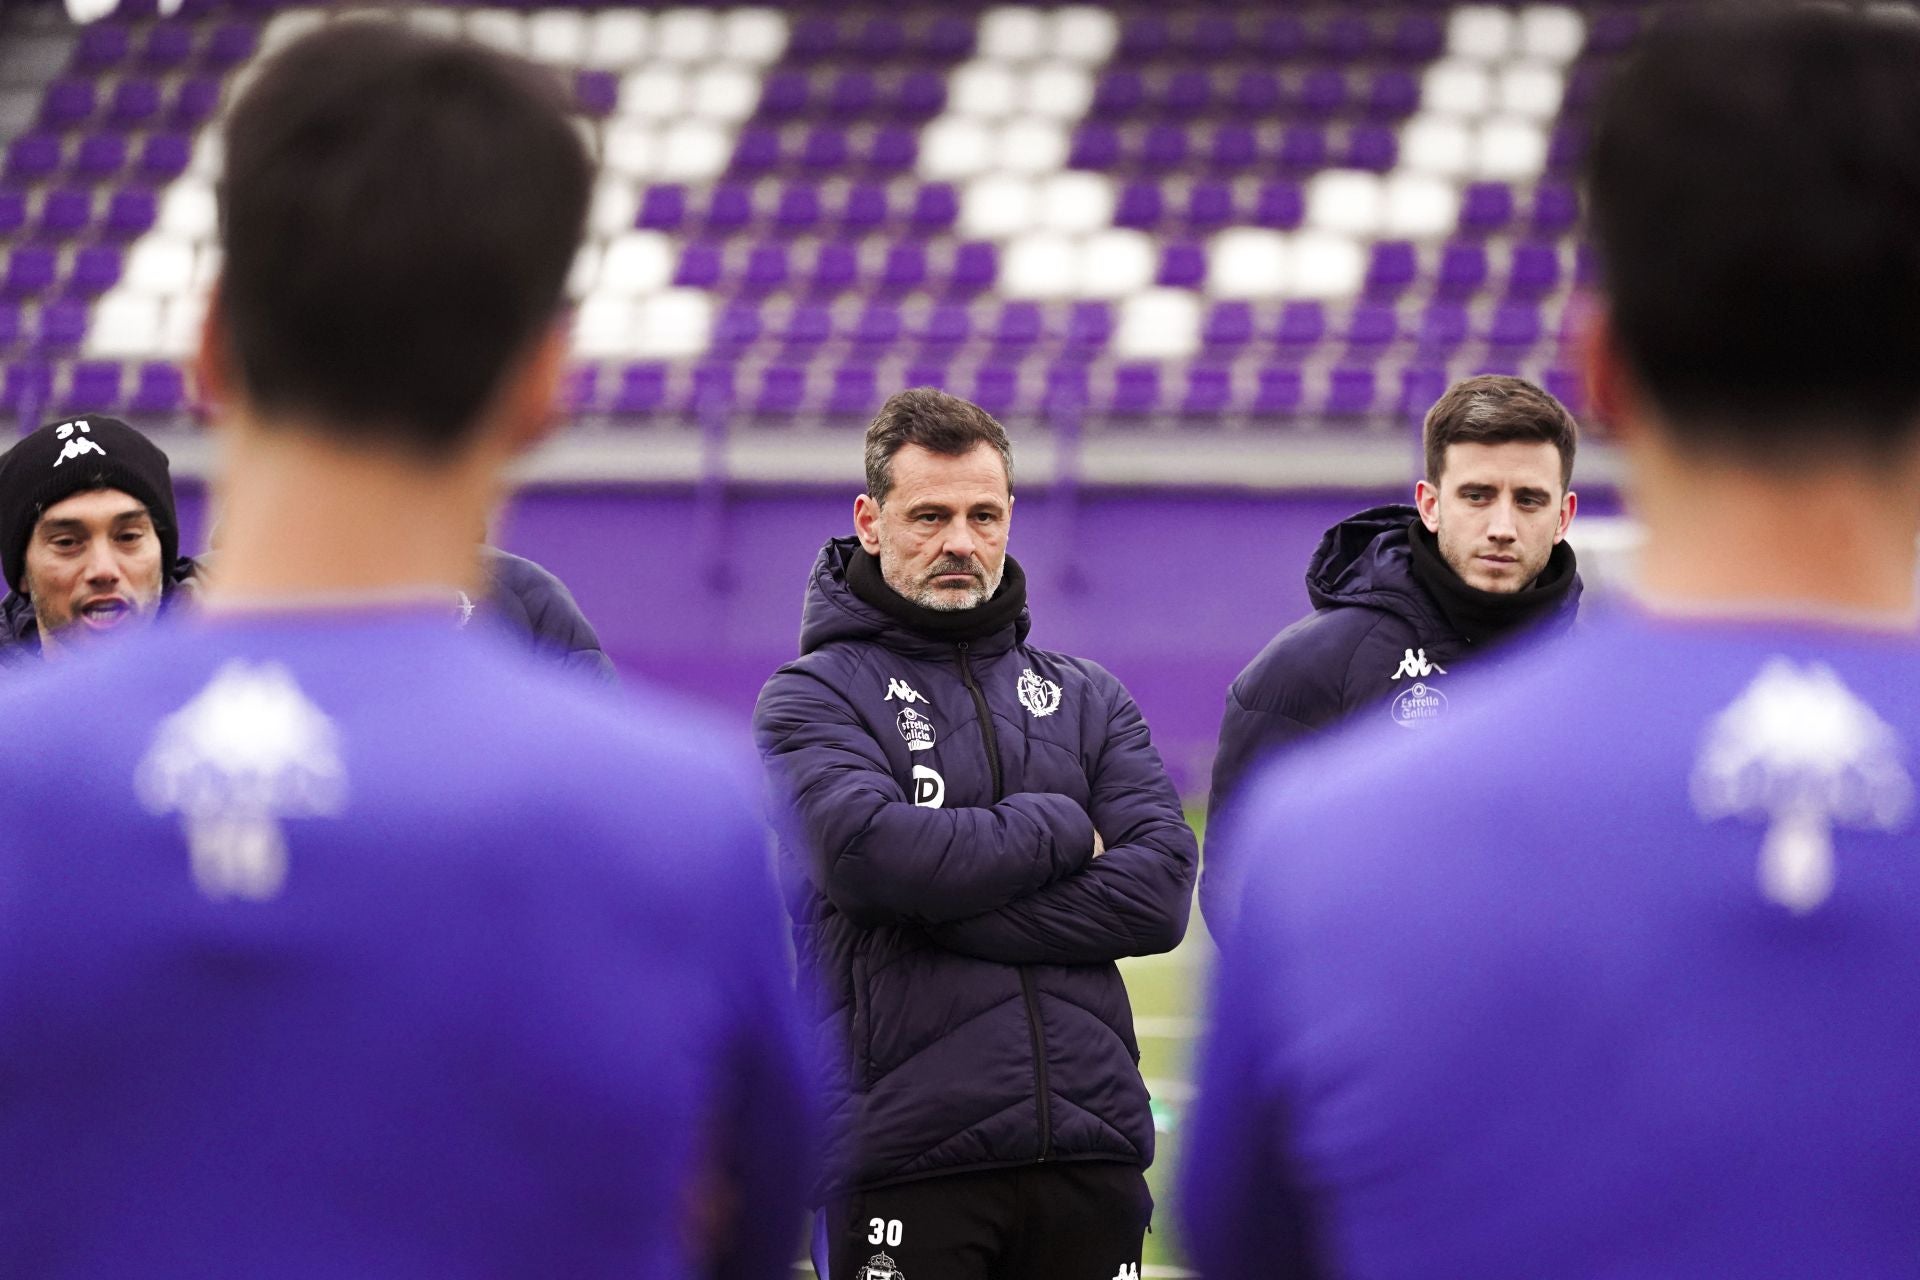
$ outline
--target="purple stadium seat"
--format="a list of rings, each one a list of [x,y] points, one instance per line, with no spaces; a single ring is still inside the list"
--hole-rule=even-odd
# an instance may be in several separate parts
[[[1091,378],[1086,364],[1078,360],[1056,362],[1046,372],[1040,408],[1049,413],[1075,413],[1085,409],[1091,399]]]
[[[583,114],[597,119],[612,115],[617,106],[619,94],[619,80],[613,73],[604,70],[582,69],[575,73],[573,79],[574,101]]]
[[[996,347],[1016,352],[1037,345],[1044,334],[1041,312],[1038,303],[1016,300],[1002,304],[992,334],[992,339]]]
[[[782,232],[791,234],[811,230],[823,220],[818,186],[811,183],[789,183],[781,190],[774,215],[775,221]]]
[[[731,362],[710,361],[696,366],[689,383],[685,408],[695,413],[722,412],[731,407],[736,397],[736,368]]]
[[[102,21],[81,28],[74,50],[72,65],[77,71],[96,72],[108,70],[120,64],[129,56],[131,45],[129,29],[118,22]]]
[[[906,387],[945,387],[948,382],[948,362],[940,357],[942,353],[924,353],[905,366],[900,385]]]
[[[118,362],[89,360],[76,362],[70,370],[65,394],[62,400],[63,410],[75,412],[110,412],[120,410],[124,371]]]
[[[864,151],[867,167],[877,173],[896,173],[911,168],[918,156],[917,129],[897,124],[885,124],[874,131]]]
[[[996,246],[986,242],[964,242],[955,246],[948,282],[949,289],[957,293],[977,292],[991,287],[998,276],[998,256]]]
[[[933,305],[913,328],[915,337],[928,348],[950,348],[967,342],[973,334],[973,317],[969,307],[956,302],[944,302]]]
[[[8,301],[0,301],[0,354],[7,354],[19,346],[24,334],[22,310],[20,304]]]
[[[1084,356],[1093,354],[1104,348],[1110,340],[1114,327],[1113,311],[1108,303],[1096,301],[1080,301],[1073,304],[1068,313],[1063,341],[1063,351],[1069,354]]]
[[[89,135],[82,139],[75,155],[73,170],[75,175],[94,181],[113,176],[125,168],[128,156],[127,140],[123,135],[115,133]]]
[[[209,37],[202,53],[202,64],[210,70],[223,70],[235,67],[253,57],[258,44],[258,31],[252,24],[241,22],[226,22],[215,28]]]
[[[709,231],[728,232],[735,231],[751,223],[754,217],[753,190],[748,184],[737,181],[723,181],[712,188],[705,213],[704,224]]]
[[[1324,338],[1327,326],[1324,306],[1318,302],[1304,301],[1290,301],[1283,305],[1275,335],[1276,342],[1284,347],[1307,349],[1318,345]]]
[[[1442,252],[1437,275],[1438,292],[1445,297],[1461,297],[1477,291],[1486,283],[1489,271],[1487,250],[1481,243],[1456,243],[1447,244]]]
[[[958,216],[958,196],[953,186],[945,183],[934,183],[920,188],[916,194],[910,220],[914,228],[919,231],[947,230],[953,226]]]
[[[1182,288],[1199,288],[1204,282],[1209,268],[1204,246],[1193,242],[1174,241],[1163,244],[1160,263],[1156,276],[1156,283],[1163,286]]]
[[[1260,159],[1257,134],[1253,127],[1240,123],[1227,123],[1217,126],[1213,131],[1209,143],[1207,160],[1216,170],[1239,171],[1254,165]]]
[[[1105,172],[1116,168],[1121,161],[1122,147],[1118,130],[1111,124],[1096,120],[1081,124],[1075,131],[1071,139],[1068,168]]]
[[[103,227],[106,234],[117,239],[128,240],[136,237],[151,229],[157,218],[157,198],[153,190],[135,187],[117,190],[110,199]]]
[[[1135,180],[1123,186],[1117,196],[1114,217],[1115,225],[1124,228],[1151,230],[1159,225],[1164,215],[1164,202],[1159,184],[1153,181]]]
[[[882,266],[880,282],[884,289],[896,293],[918,288],[926,283],[930,273],[925,243],[910,241],[892,244],[888,249]]]
[[[1287,99],[1280,78],[1270,71],[1258,70],[1241,71],[1236,79],[1230,97],[1230,107],[1237,117],[1256,120],[1278,115]]]
[[[1325,129],[1314,125],[1289,125],[1282,132],[1277,160],[1281,167],[1293,172],[1310,172],[1325,168],[1328,157],[1328,142]]]
[[[1109,120],[1125,117],[1141,110],[1147,99],[1145,81],[1138,71],[1127,69],[1118,69],[1107,72],[1097,83],[1092,104],[1092,114],[1100,119]]]
[[[943,76],[925,70],[912,70],[905,73],[897,83],[888,111],[889,115],[896,119],[911,121],[923,121],[937,115],[946,105],[946,88]]]
[[[667,370],[665,365],[655,362],[628,363],[621,371],[619,384],[612,401],[612,412],[632,415],[657,413],[666,405],[668,391]]]
[[[1349,88],[1346,77],[1340,70],[1323,67],[1308,72],[1301,80],[1299,106],[1303,113],[1317,117],[1327,117],[1345,111],[1349,102]]]
[[[52,372],[50,365],[40,361],[12,363],[7,367],[4,378],[0,380],[0,409],[26,417],[36,416],[43,411],[51,398]]]
[[[1574,229],[1579,217],[1578,199],[1573,187],[1564,183],[1548,182],[1542,184],[1535,192],[1530,212],[1531,225],[1536,232],[1550,236],[1562,234]]]
[[[818,171],[836,172],[848,166],[851,150],[846,132],[842,127],[831,125],[819,125],[809,130],[805,136],[800,155],[800,162],[808,168]]]
[[[1444,392],[1449,384],[1448,372],[1445,366],[1414,364],[1403,368],[1401,375],[1401,390],[1396,408],[1398,412],[1422,418]]]
[[[864,116],[873,112],[881,97],[874,75],[865,71],[842,72],[832,83],[827,98],[827,111],[834,115],[847,118]]]
[[[158,0],[120,0],[113,10],[113,16],[120,20],[150,20],[158,18]]]
[[[1468,318],[1465,306],[1458,302],[1448,301],[1435,301],[1428,304],[1422,315],[1419,328],[1419,348],[1422,354],[1444,356],[1455,350],[1467,338]]]
[[[1380,173],[1392,169],[1397,161],[1397,140],[1393,129],[1378,124],[1360,124],[1352,127],[1347,133],[1345,144],[1339,163],[1345,167]]]
[[[1213,61],[1229,57],[1239,52],[1242,40],[1239,25],[1231,15],[1203,14],[1195,17],[1184,33],[1182,43],[1187,50],[1204,60]]]
[[[1109,403],[1110,412],[1124,416],[1144,416],[1160,412],[1162,396],[1160,366],[1150,363],[1128,363],[1117,366],[1113,372],[1112,394]]]
[[[1313,45],[1319,55],[1332,62],[1356,62],[1364,59],[1374,50],[1375,34],[1371,24],[1365,17],[1351,13],[1336,13],[1324,19],[1312,33]]]
[[[1172,45],[1171,27],[1162,15],[1148,13],[1136,13],[1123,21],[1116,55],[1123,60],[1145,61],[1159,59]]]
[[[889,348],[898,342],[903,331],[903,320],[898,305],[886,302],[869,302],[858,314],[851,336],[856,345],[871,348]]]
[[[1515,246],[1507,282],[1507,291],[1510,296],[1521,298],[1535,298],[1553,289],[1561,282],[1561,267],[1557,247],[1549,243],[1527,243]]]
[[[1424,13],[1405,13],[1395,21],[1389,45],[1394,57],[1409,62],[1423,62],[1438,56],[1444,47],[1445,35],[1441,20],[1435,15]]]
[[[888,220],[890,209],[886,188],[880,184],[868,182],[858,182],[846,187],[839,208],[835,211],[841,226],[856,233],[881,226]]]
[[[1291,230],[1299,227],[1304,217],[1304,194],[1300,184],[1290,181],[1274,181],[1261,184],[1257,194],[1251,220],[1254,225],[1274,229]]]
[[[805,62],[814,61],[835,51],[839,45],[838,23],[832,16],[810,14],[795,21],[790,32],[787,54],[790,59]]]
[[[1153,170],[1172,171],[1180,168],[1187,162],[1189,146],[1188,131],[1184,126],[1170,123],[1160,123],[1149,126],[1140,140],[1137,156],[1143,167]]]
[[[792,270],[786,245],[777,243],[754,244],[749,250],[741,281],[743,289],[755,293],[765,293],[785,286],[791,277]]]
[[[1542,324],[1538,308],[1532,304],[1508,301],[1495,308],[1486,336],[1489,343],[1498,346],[1524,349],[1533,347],[1542,337]]]
[[[734,172],[744,174],[758,174],[774,169],[780,164],[782,153],[780,134],[777,130],[763,125],[749,125],[740,131],[730,166]]]
[[[1482,234],[1502,230],[1513,220],[1515,203],[1512,189],[1507,184],[1491,182],[1477,182],[1468,185],[1463,192],[1459,224],[1461,231]]]
[[[44,247],[23,245],[14,247],[8,255],[5,275],[0,277],[0,297],[15,299],[36,297],[52,288],[56,280],[58,259],[55,251]]]
[[[760,305],[755,300],[735,298],[723,305],[715,318],[711,341],[712,348],[716,353],[737,354],[753,346],[761,337],[763,326]]]
[[[1159,109],[1166,115],[1185,118],[1202,114],[1212,105],[1213,92],[1210,77],[1206,71],[1197,69],[1183,69],[1173,72],[1165,81],[1158,96]]]
[[[1381,241],[1373,246],[1365,279],[1366,292],[1371,299],[1396,299],[1412,284],[1418,273],[1418,260],[1415,246],[1409,241]]]
[[[1582,124],[1563,122],[1555,127],[1550,136],[1547,161],[1548,171],[1555,174],[1566,174],[1576,171],[1584,159],[1587,143],[1587,131]]]
[[[38,318],[36,344],[45,351],[63,353],[77,348],[86,335],[88,312],[86,302],[70,299],[55,299],[41,306]]]
[[[810,100],[811,80],[806,73],[794,70],[778,70],[767,76],[763,83],[756,113],[763,119],[782,120],[806,114]]]
[[[92,118],[98,107],[97,94],[94,82],[90,79],[74,78],[60,78],[49,85],[42,99],[39,120],[41,127],[53,130],[67,130],[83,124]]]
[[[1568,75],[1563,92],[1562,112],[1584,114],[1594,105],[1611,69],[1606,63],[1589,60],[1584,60],[1575,64]]]
[[[599,366],[590,362],[570,366],[563,375],[560,398],[564,411],[570,414],[577,414],[591,410],[598,400]]]
[[[170,127],[192,131],[212,118],[218,110],[222,91],[221,82],[215,77],[200,76],[184,79],[176,89],[166,117]]]
[[[1182,413],[1190,415],[1211,415],[1223,413],[1231,408],[1233,400],[1233,382],[1231,368],[1210,364],[1194,364],[1188,368],[1186,389],[1179,407]]]
[[[1368,90],[1366,112],[1373,119],[1381,121],[1395,121],[1404,119],[1417,109],[1420,97],[1418,83],[1412,75],[1402,70],[1388,69],[1375,75]]]
[[[1309,43],[1305,25],[1298,16],[1291,14],[1278,14],[1268,17],[1261,23],[1254,41],[1256,54],[1262,62],[1289,62],[1298,60],[1307,52]]]
[[[807,369],[802,365],[777,362],[761,370],[759,389],[753,405],[755,413],[763,416],[778,417],[792,416],[800,411],[806,398],[808,387]]]
[[[123,79],[116,85],[108,112],[108,120],[121,127],[145,126],[159,115],[161,107],[161,91],[159,82],[149,77],[140,76]]]
[[[1291,414],[1298,411],[1303,401],[1303,384],[1301,372],[1297,368],[1285,366],[1271,366],[1260,369],[1252,408],[1258,414]]]
[[[1345,333],[1345,337],[1350,347],[1376,350],[1391,343],[1398,337],[1399,329],[1397,313],[1391,304],[1382,302],[1363,302],[1355,305],[1348,318]]]
[[[1585,51],[1590,54],[1617,54],[1628,48],[1638,36],[1640,29],[1640,14],[1634,9],[1616,9],[1594,13],[1589,20]]]
[[[170,181],[185,171],[191,159],[191,142],[185,134],[168,132],[150,134],[142,144],[137,168],[142,177],[158,182]]]
[[[857,283],[860,272],[859,254],[855,245],[844,241],[833,240],[821,243],[815,251],[807,276],[807,287],[816,294],[830,296],[850,289]]]
[[[1221,227],[1235,220],[1236,214],[1232,189],[1226,182],[1203,179],[1194,183],[1188,193],[1186,220],[1189,226],[1199,229],[1211,229]]]
[[[971,14],[938,13],[922,28],[917,46],[924,57],[956,63],[973,52],[976,44],[976,25]]]
[[[828,341],[833,335],[832,311],[826,304],[816,301],[802,301],[795,304],[787,313],[777,335],[787,348],[794,350],[810,350]]]
[[[180,367],[168,362],[151,361],[142,363],[137,370],[134,388],[125,405],[131,413],[153,416],[170,416],[182,412],[186,402],[185,381]]]
[[[10,181],[30,184],[47,178],[61,167],[63,147],[59,138],[46,133],[31,133],[14,139],[8,146],[4,171],[0,175]]]
[[[852,53],[863,59],[881,61],[899,57],[908,46],[905,27],[898,18],[883,14],[877,14],[867,18],[849,42]]]
[[[1330,373],[1324,410],[1327,414],[1343,416],[1368,414],[1374,410],[1377,391],[1377,377],[1373,366],[1343,365],[1334,368]]]
[[[1585,379],[1578,370],[1556,366],[1545,370],[1541,385],[1578,418],[1584,416],[1588,411]]]
[[[139,56],[140,65],[149,71],[166,72],[176,70],[188,61],[192,53],[194,26],[177,22],[162,22],[150,28]]]
[[[869,363],[845,363],[835,370],[827,402],[827,412],[839,418],[849,419],[848,425],[864,426],[867,419],[881,402],[876,371]]]
[[[92,297],[104,292],[118,283],[122,273],[123,263],[121,250],[111,245],[91,245],[81,248],[75,255],[65,291],[71,296]]]
[[[1245,301],[1224,301],[1214,303],[1206,313],[1201,336],[1203,345],[1209,352],[1231,353],[1247,345],[1252,339],[1254,331],[1253,305]]]
[[[997,416],[1005,416],[1018,407],[1021,388],[1020,373],[1018,367],[996,364],[982,365],[974,374],[969,398],[980,407]]]
[[[27,200],[25,192],[11,189],[0,189],[0,242],[10,239],[24,230],[27,223]]]
[[[723,270],[723,259],[720,245],[709,242],[693,242],[684,246],[676,269],[673,283],[679,287],[712,288],[718,284]]]
[[[644,192],[636,220],[636,228],[667,231],[678,231],[685,225],[687,214],[687,194],[684,186],[677,184],[650,185]]]

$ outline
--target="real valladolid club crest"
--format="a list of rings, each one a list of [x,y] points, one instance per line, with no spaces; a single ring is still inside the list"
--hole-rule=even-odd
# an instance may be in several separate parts
[[[1017,683],[1017,692],[1021,704],[1036,718],[1046,717],[1058,710],[1062,697],[1061,687],[1056,683],[1039,676],[1029,668],[1024,670]]]
[[[930,749],[935,743],[935,728],[930,720],[909,706],[901,710],[896,718],[897,727],[909,750],[916,752]]]
[[[873,1256],[857,1273],[855,1280],[906,1280],[904,1273],[899,1270],[893,1259],[883,1252]]]
[[[1707,821],[1734,818],[1768,824],[1760,849],[1759,886],[1765,897],[1800,914],[1812,911],[1827,899],[1835,882],[1833,828],[1894,833],[1905,828],[1912,810],[1914,789],[1899,736],[1825,664],[1771,658],[1745,691],[1708,725],[1691,779],[1691,797],[1696,812]]]

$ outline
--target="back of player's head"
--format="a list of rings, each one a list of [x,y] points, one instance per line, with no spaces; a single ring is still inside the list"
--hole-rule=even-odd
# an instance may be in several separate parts
[[[1444,471],[1447,449],[1455,444],[1549,443],[1560,455],[1563,490],[1570,485],[1578,438],[1576,421],[1562,403],[1539,386],[1518,377],[1488,374],[1465,378],[1453,384],[1430,409],[1423,423],[1425,479],[1438,485]]]
[[[1588,169],[1589,218],[1601,256],[1617,351],[1680,442],[1763,463],[1787,461],[1816,449],[1877,456],[1910,443],[1920,411],[1920,55],[1920,20],[1843,7],[1748,6],[1669,19],[1649,33],[1603,98],[1596,118]]]
[[[916,445],[943,456],[960,457],[982,444],[993,446],[1002,459],[1011,492],[1013,466],[1010,441],[1002,425],[978,405],[928,386],[898,392],[887,400],[866,430],[864,457],[868,497],[882,506],[892,486],[891,459],[905,446]]]
[[[583,232],[593,168],[558,83],[533,66],[488,49],[422,34],[390,21],[338,21],[272,57],[235,107],[226,128],[220,207],[224,266],[219,292],[221,337],[246,400],[265,417],[298,419],[302,425],[428,455],[445,454],[462,444],[513,366],[556,323],[567,273]]]

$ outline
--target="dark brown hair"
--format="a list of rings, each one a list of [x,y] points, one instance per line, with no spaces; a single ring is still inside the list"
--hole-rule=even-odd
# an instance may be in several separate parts
[[[1454,383],[1429,410],[1423,428],[1425,479],[1435,485],[1443,472],[1447,447],[1460,443],[1498,444],[1518,441],[1550,443],[1559,451],[1563,492],[1570,486],[1579,430],[1571,414],[1556,398],[1530,381],[1506,375],[1479,375]]]
[[[865,438],[865,464],[867,495],[877,504],[883,505],[892,483],[890,465],[892,457],[903,447],[914,444],[943,456],[960,457],[983,443],[989,444],[1001,455],[1011,493],[1013,468],[1010,442],[1002,425],[979,406],[936,389],[923,387],[902,391],[888,399],[868,427]]]

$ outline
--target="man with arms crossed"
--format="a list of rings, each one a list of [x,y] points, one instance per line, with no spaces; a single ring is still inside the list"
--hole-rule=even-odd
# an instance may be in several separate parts
[[[581,234],[591,168],[556,85],[529,65],[382,22],[350,20],[307,37],[264,66],[226,124],[221,234],[224,263],[198,364],[219,411],[223,558],[202,610],[0,689],[0,716],[16,731],[0,749],[0,1038],[7,1045],[0,1122],[0,1254],[10,1272],[40,1276],[781,1276],[792,1259],[805,1174],[802,1073],[753,789],[689,714],[650,695],[631,711],[506,641],[449,625],[448,600],[482,581],[473,534],[497,501],[506,464],[545,432],[566,349],[561,287]]]
[[[1316,611],[1282,631],[1236,679],[1227,697],[1213,773],[1201,906],[1217,939],[1228,933],[1238,896],[1230,886],[1239,864],[1231,847],[1233,805],[1257,764],[1366,708],[1405,729],[1418,730],[1466,708],[1452,675],[1483,664],[1488,651],[1523,633],[1558,635],[1572,625],[1582,591],[1573,549],[1565,540],[1578,500],[1570,487],[1578,433],[1573,417],[1551,394],[1516,376],[1482,375],[1458,381],[1431,407],[1423,427],[1424,476],[1415,487],[1415,506],[1393,505],[1366,510],[1328,530],[1309,567],[1306,584]]]
[[[1010,445],[1002,426],[977,406],[929,388],[893,396],[866,432],[866,491],[854,503],[855,536],[828,541],[813,570],[802,627],[801,655],[767,682],[755,715],[756,736],[777,791],[795,805],[801,833],[782,853],[799,957],[819,989],[825,1052],[838,1060],[820,1221],[833,1280],[897,1272],[914,1280],[1055,1276],[1102,1280],[1137,1273],[1151,1204],[1143,1177],[1155,1139],[1118,958],[1169,951],[1184,935],[1197,856],[1193,836],[1138,710],[1118,681],[1095,663],[1029,646],[1025,575],[1006,549],[1013,506]]]
[[[1911,1275],[1920,1256],[1920,830],[1914,779],[1920,724],[1915,586],[1920,480],[1920,32],[1912,16],[1819,7],[1669,19],[1646,39],[1598,110],[1587,187],[1608,306],[1590,339],[1589,376],[1627,457],[1631,505],[1646,529],[1639,604],[1517,664],[1472,712],[1417,736],[1385,724],[1292,762],[1249,800],[1245,908],[1220,969],[1184,1172],[1185,1242],[1206,1276],[1401,1278],[1872,1277]]]

